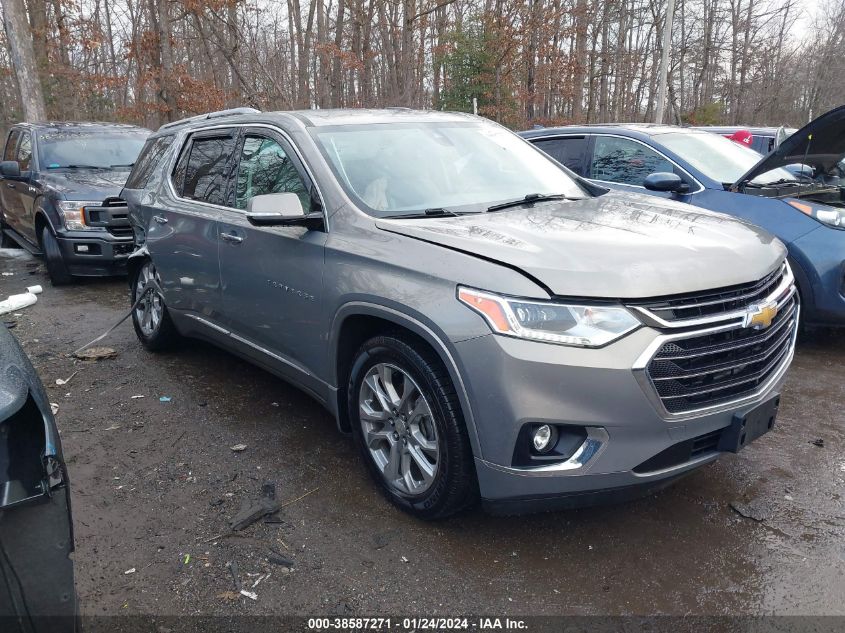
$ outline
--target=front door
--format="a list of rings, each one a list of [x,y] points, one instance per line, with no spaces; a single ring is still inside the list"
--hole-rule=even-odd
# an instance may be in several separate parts
[[[288,141],[280,134],[265,128],[245,129],[239,142],[237,171],[230,194],[230,203],[234,208],[223,211],[219,231],[219,256],[225,326],[250,347],[259,360],[272,362],[283,369],[307,370],[324,348],[320,322],[324,249],[327,233],[295,226],[283,227],[253,226],[246,219],[246,207],[251,198],[262,194],[292,192],[298,195],[306,213],[319,210],[317,198],[312,192],[313,184]]]

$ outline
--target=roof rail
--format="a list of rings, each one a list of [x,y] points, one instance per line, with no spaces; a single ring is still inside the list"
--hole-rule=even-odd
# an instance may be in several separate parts
[[[262,111],[249,107],[238,107],[194,116],[161,125],[159,130],[180,126],[188,123],[234,115],[257,114]]]

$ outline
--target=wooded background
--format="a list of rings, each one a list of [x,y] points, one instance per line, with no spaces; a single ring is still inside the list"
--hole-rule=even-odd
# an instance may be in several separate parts
[[[2,0],[5,27],[0,46],[0,126],[21,119],[22,107],[9,40],[16,23],[32,41],[37,77],[50,119],[127,121],[151,127],[191,114],[247,104],[265,110],[302,108],[403,106],[471,111],[476,98],[479,113],[514,128],[553,123],[653,120],[666,0]],[[819,0],[813,3],[814,19],[806,18],[801,0],[678,0],[670,59],[667,123],[802,125],[810,118],[845,102],[845,0]]]

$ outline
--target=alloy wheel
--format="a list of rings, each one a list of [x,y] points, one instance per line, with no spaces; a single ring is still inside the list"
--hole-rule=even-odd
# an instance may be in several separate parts
[[[150,291],[145,294],[135,310],[135,318],[141,330],[145,336],[152,336],[157,330],[163,318],[164,306],[161,295],[156,291]],[[139,272],[136,284],[135,295],[136,299],[142,294],[151,280],[159,281],[154,264],[150,261],[146,261]]]
[[[436,427],[430,405],[416,383],[407,372],[392,364],[378,363],[369,370],[362,381],[359,394],[359,415],[364,441],[372,458],[388,484],[403,494],[415,496],[424,493],[434,483],[440,463],[440,449]]]

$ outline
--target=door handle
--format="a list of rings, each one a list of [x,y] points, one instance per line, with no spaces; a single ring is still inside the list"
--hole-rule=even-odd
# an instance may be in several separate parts
[[[168,219],[166,217],[159,215],[155,215],[151,218],[157,223],[163,225],[168,223]]]
[[[234,234],[226,233],[220,233],[220,238],[225,241],[235,244],[239,244],[243,242],[244,238],[240,236]]]

